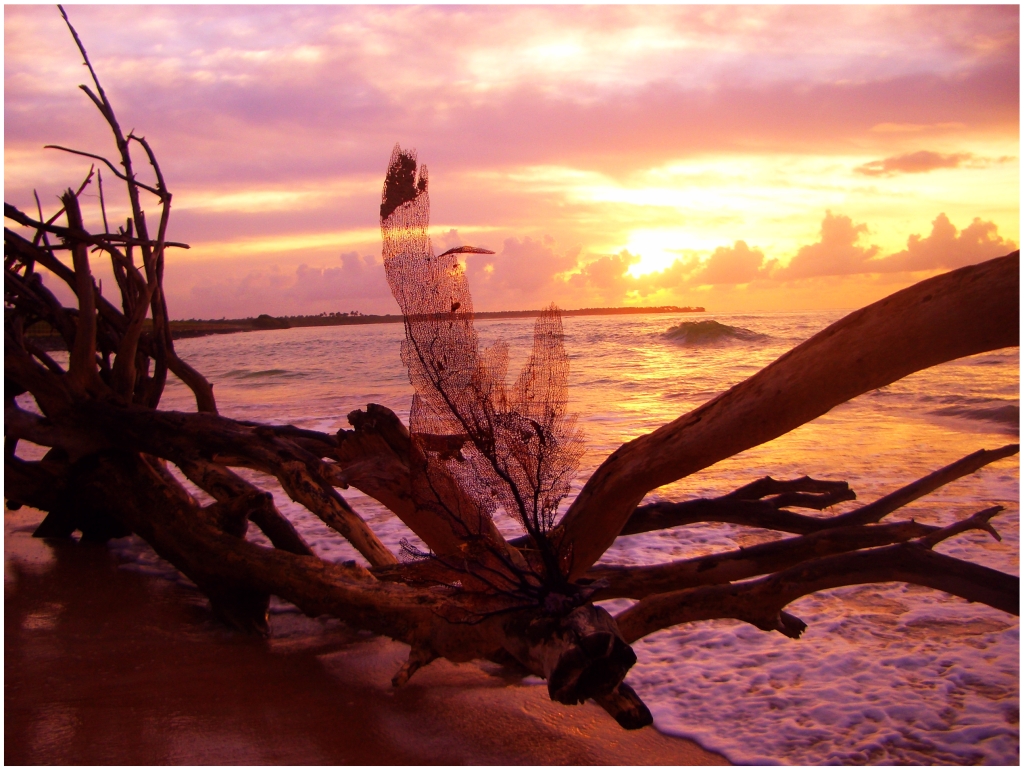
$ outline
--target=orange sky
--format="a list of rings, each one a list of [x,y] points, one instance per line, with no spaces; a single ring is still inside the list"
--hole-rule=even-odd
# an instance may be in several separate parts
[[[380,265],[379,195],[394,142],[417,149],[430,170],[434,248],[471,244],[498,252],[467,257],[471,288],[480,310],[632,304],[701,304],[714,311],[856,307],[936,272],[1007,253],[1019,242],[1019,9],[1015,6],[708,7],[202,6],[72,6],[68,9],[124,125],[150,139],[175,198],[170,237],[193,246],[170,256],[165,279],[172,316],[203,318],[330,311],[397,312]],[[5,7],[5,200],[33,212],[33,187],[51,211],[60,190],[83,179],[88,163],[41,147],[50,142],[111,154],[111,143],[100,118],[77,86],[87,75],[56,10],[48,6]],[[85,198],[93,222],[100,220],[96,198]]]

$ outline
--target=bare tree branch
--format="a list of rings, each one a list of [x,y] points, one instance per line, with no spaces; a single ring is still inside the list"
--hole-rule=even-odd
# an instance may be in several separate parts
[[[722,522],[802,534],[807,534],[833,528],[878,522],[887,515],[957,479],[975,472],[986,465],[1017,453],[1020,445],[1013,444],[994,450],[981,450],[965,457],[872,503],[842,514],[829,517],[814,517],[778,509],[787,505],[796,506],[810,503],[810,507],[818,508],[818,503],[804,495],[796,498],[786,494],[767,500],[750,499],[748,490],[765,481],[761,480],[721,497],[709,499],[701,498],[679,502],[660,502],[637,507],[619,535],[629,535],[703,522]],[[825,492],[818,501],[837,502],[854,498],[852,491],[836,487],[835,498]],[[846,488],[846,482],[820,482],[809,480],[816,484],[835,484]]]
[[[595,600],[626,597],[639,599],[654,594],[667,593],[697,586],[720,584],[781,570],[814,558],[906,541],[930,533],[938,528],[911,521],[883,525],[839,527],[804,536],[751,546],[717,554],[650,566],[595,565],[587,572],[587,579],[607,582],[609,587],[597,590]]]
[[[796,639],[807,626],[782,609],[804,595],[837,587],[867,583],[904,582],[930,587],[1016,615],[1019,607],[1019,578],[934,552],[934,533],[916,541],[830,556],[805,562],[767,577],[742,583],[708,586],[648,596],[615,618],[626,642],[632,642],[657,630],[682,623],[719,618],[739,619],[765,630],[775,630]],[[987,528],[987,519],[1001,508],[996,507],[977,513],[970,528]],[[944,537],[959,533],[960,526],[946,529]]]

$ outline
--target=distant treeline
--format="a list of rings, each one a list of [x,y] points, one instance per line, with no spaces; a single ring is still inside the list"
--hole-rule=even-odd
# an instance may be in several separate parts
[[[323,313],[316,315],[274,317],[263,313],[255,318],[233,319],[191,319],[170,321],[172,337],[176,339],[262,330],[282,329],[303,327],[393,323],[403,322],[403,316],[399,314],[367,315],[354,311],[350,313]],[[646,307],[584,308],[572,310],[560,310],[563,316],[692,313],[706,312],[703,307],[656,306]],[[27,335],[34,337],[48,350],[64,348],[63,339],[46,322],[38,322],[26,331]],[[475,312],[474,317],[480,320],[537,317],[544,311],[538,310]]]
[[[264,314],[256,318],[236,319],[171,321],[172,334],[175,338],[242,331],[305,327],[392,323],[401,323],[404,317],[399,314],[372,315],[355,312],[349,313],[323,313],[316,315],[274,317]],[[560,311],[563,316],[607,315],[658,313],[693,313],[706,312],[703,307],[658,306],[654,307],[632,307],[586,308]],[[531,310],[474,312],[474,317],[479,320],[538,317],[543,310]]]

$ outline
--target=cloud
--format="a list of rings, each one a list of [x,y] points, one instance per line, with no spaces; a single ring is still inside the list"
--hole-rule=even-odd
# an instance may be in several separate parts
[[[540,307],[557,299],[561,282],[556,277],[576,267],[579,248],[558,251],[552,238],[539,240],[525,237],[505,239],[500,250],[495,255],[477,254],[466,254],[467,273],[474,299],[474,307],[481,310],[530,309]],[[446,248],[462,244],[461,239],[457,237],[442,241]],[[487,247],[485,243],[473,244]]]
[[[566,8],[322,7],[78,7],[71,13],[125,122],[150,133],[169,180],[187,179],[189,183],[328,181],[342,174],[380,174],[393,141],[401,139],[447,170],[544,163],[621,170],[674,155],[756,146],[768,149],[847,148],[849,138],[885,138],[871,129],[881,124],[924,126],[969,125],[972,130],[1017,126],[1019,83],[1016,8],[963,9],[596,8],[585,22]],[[8,145],[72,144],[104,149],[103,127],[76,85],[81,73],[73,46],[45,42],[66,37],[52,8],[11,7],[5,17],[5,140]],[[126,34],[111,37],[105,30],[116,27]]]
[[[873,132],[882,133],[916,133],[924,131],[960,130],[966,128],[965,124],[956,122],[950,123],[943,123],[928,125],[924,124],[902,123],[893,123],[887,122],[878,124],[869,129]]]
[[[870,263],[865,271],[888,272],[916,271],[957,268],[1005,255],[1018,247],[1012,240],[1007,240],[998,234],[998,229],[995,223],[975,217],[970,225],[958,233],[957,229],[945,214],[941,212],[933,222],[931,233],[925,237],[916,234],[909,236],[906,249]]]
[[[774,260],[766,264],[764,255],[760,250],[752,249],[744,241],[739,240],[731,247],[718,247],[707,260],[700,269],[693,273],[688,279],[688,283],[694,286],[726,284],[743,284],[761,278],[767,278]]]
[[[762,277],[770,272],[773,280],[786,281],[825,276],[841,276],[951,269],[977,263],[1007,254],[1017,248],[1016,242],[999,236],[996,223],[975,217],[970,225],[960,232],[943,212],[933,220],[931,233],[926,237],[916,234],[909,235],[906,249],[883,257],[878,246],[863,246],[858,243],[869,231],[866,223],[854,224],[851,218],[827,211],[821,226],[821,236],[818,242],[800,248],[787,266],[773,270],[770,264],[760,270]]]
[[[253,265],[251,260],[223,260],[168,268],[165,281],[169,300],[168,305],[174,318],[251,317],[264,313],[279,316],[355,310],[381,313],[397,311],[385,278],[383,266],[378,258],[370,255],[360,256],[356,251],[340,254],[338,266],[314,266],[299,264],[290,274],[274,261]]]
[[[630,266],[640,260],[639,256],[631,254],[628,250],[622,250],[619,254],[602,256],[585,264],[580,271],[571,277],[570,284],[581,287],[586,286],[604,291],[615,287],[623,281]]]
[[[301,306],[323,300],[327,301],[376,298],[391,295],[386,281],[382,262],[369,255],[360,257],[356,251],[340,255],[341,267],[311,267],[301,263],[296,270],[294,283],[284,291],[286,297]]]
[[[906,178],[900,194],[864,203],[865,178],[990,163],[1019,145],[1019,8],[1012,6],[787,7],[601,6],[582,17],[571,7],[456,6],[76,6],[69,10],[122,121],[151,140],[175,197],[170,236],[193,245],[186,273],[167,277],[175,314],[209,316],[334,311],[337,298],[364,312],[394,312],[379,266],[334,261],[341,249],[376,250],[380,185],[393,142],[416,147],[433,171],[434,222],[461,229],[471,244],[500,250],[465,261],[479,309],[612,304],[765,284],[941,261],[938,252],[955,250],[959,261],[993,250],[1002,239],[982,222],[940,243],[935,234],[907,243],[906,256],[886,257],[866,243],[866,226],[828,214],[818,242],[803,247],[785,268],[750,243],[788,242],[814,224],[826,204],[887,212],[870,222],[880,234],[933,214],[932,199],[959,222],[983,211],[1016,238],[1018,181],[1011,166],[972,176],[970,188],[955,173]],[[39,149],[48,142],[108,153],[109,134],[87,98],[75,88],[84,73],[74,45],[53,8],[10,6],[5,13],[5,201],[34,211],[33,188],[54,208],[54,192],[84,176],[83,159]],[[684,258],[662,271],[636,277],[634,229],[661,229],[669,217],[689,234],[674,245],[688,254],[697,243],[706,259]],[[660,189],[690,191],[702,205],[686,206],[687,197],[612,201],[597,187],[630,191],[646,179]],[[851,146],[870,160],[851,176]],[[126,209],[108,184],[106,205]],[[957,150],[953,154],[919,151],[920,146]],[[901,248],[901,239],[885,242],[886,252]]]
[[[791,280],[822,276],[847,275],[865,272],[865,264],[879,252],[879,246],[864,247],[857,244],[860,238],[869,232],[866,224],[854,224],[851,218],[843,215],[834,215],[827,210],[820,229],[820,240],[816,243],[801,247],[787,265],[774,273],[773,278],[784,280]]]
[[[944,154],[928,151],[918,151],[911,153],[906,153],[867,163],[855,168],[855,173],[870,176],[891,176],[901,173],[924,173],[938,169],[949,168],[957,168],[966,161],[972,160],[975,156],[971,153],[962,153]]]

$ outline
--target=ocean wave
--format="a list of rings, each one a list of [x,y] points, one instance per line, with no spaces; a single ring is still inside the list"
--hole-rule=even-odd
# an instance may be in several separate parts
[[[931,411],[930,413],[937,416],[954,417],[995,422],[1011,428],[1016,432],[1019,428],[1019,406],[1013,405],[983,407],[971,406],[950,406]]]
[[[766,340],[769,336],[740,327],[732,327],[713,320],[702,320],[700,321],[684,322],[667,330],[664,336],[674,342],[688,346],[709,346],[737,341],[744,342],[756,342]]]
[[[274,377],[283,378],[304,378],[308,374],[301,372],[296,372],[283,369],[251,370],[243,369],[235,369],[227,372],[222,375],[223,377],[237,379],[253,379]]]

